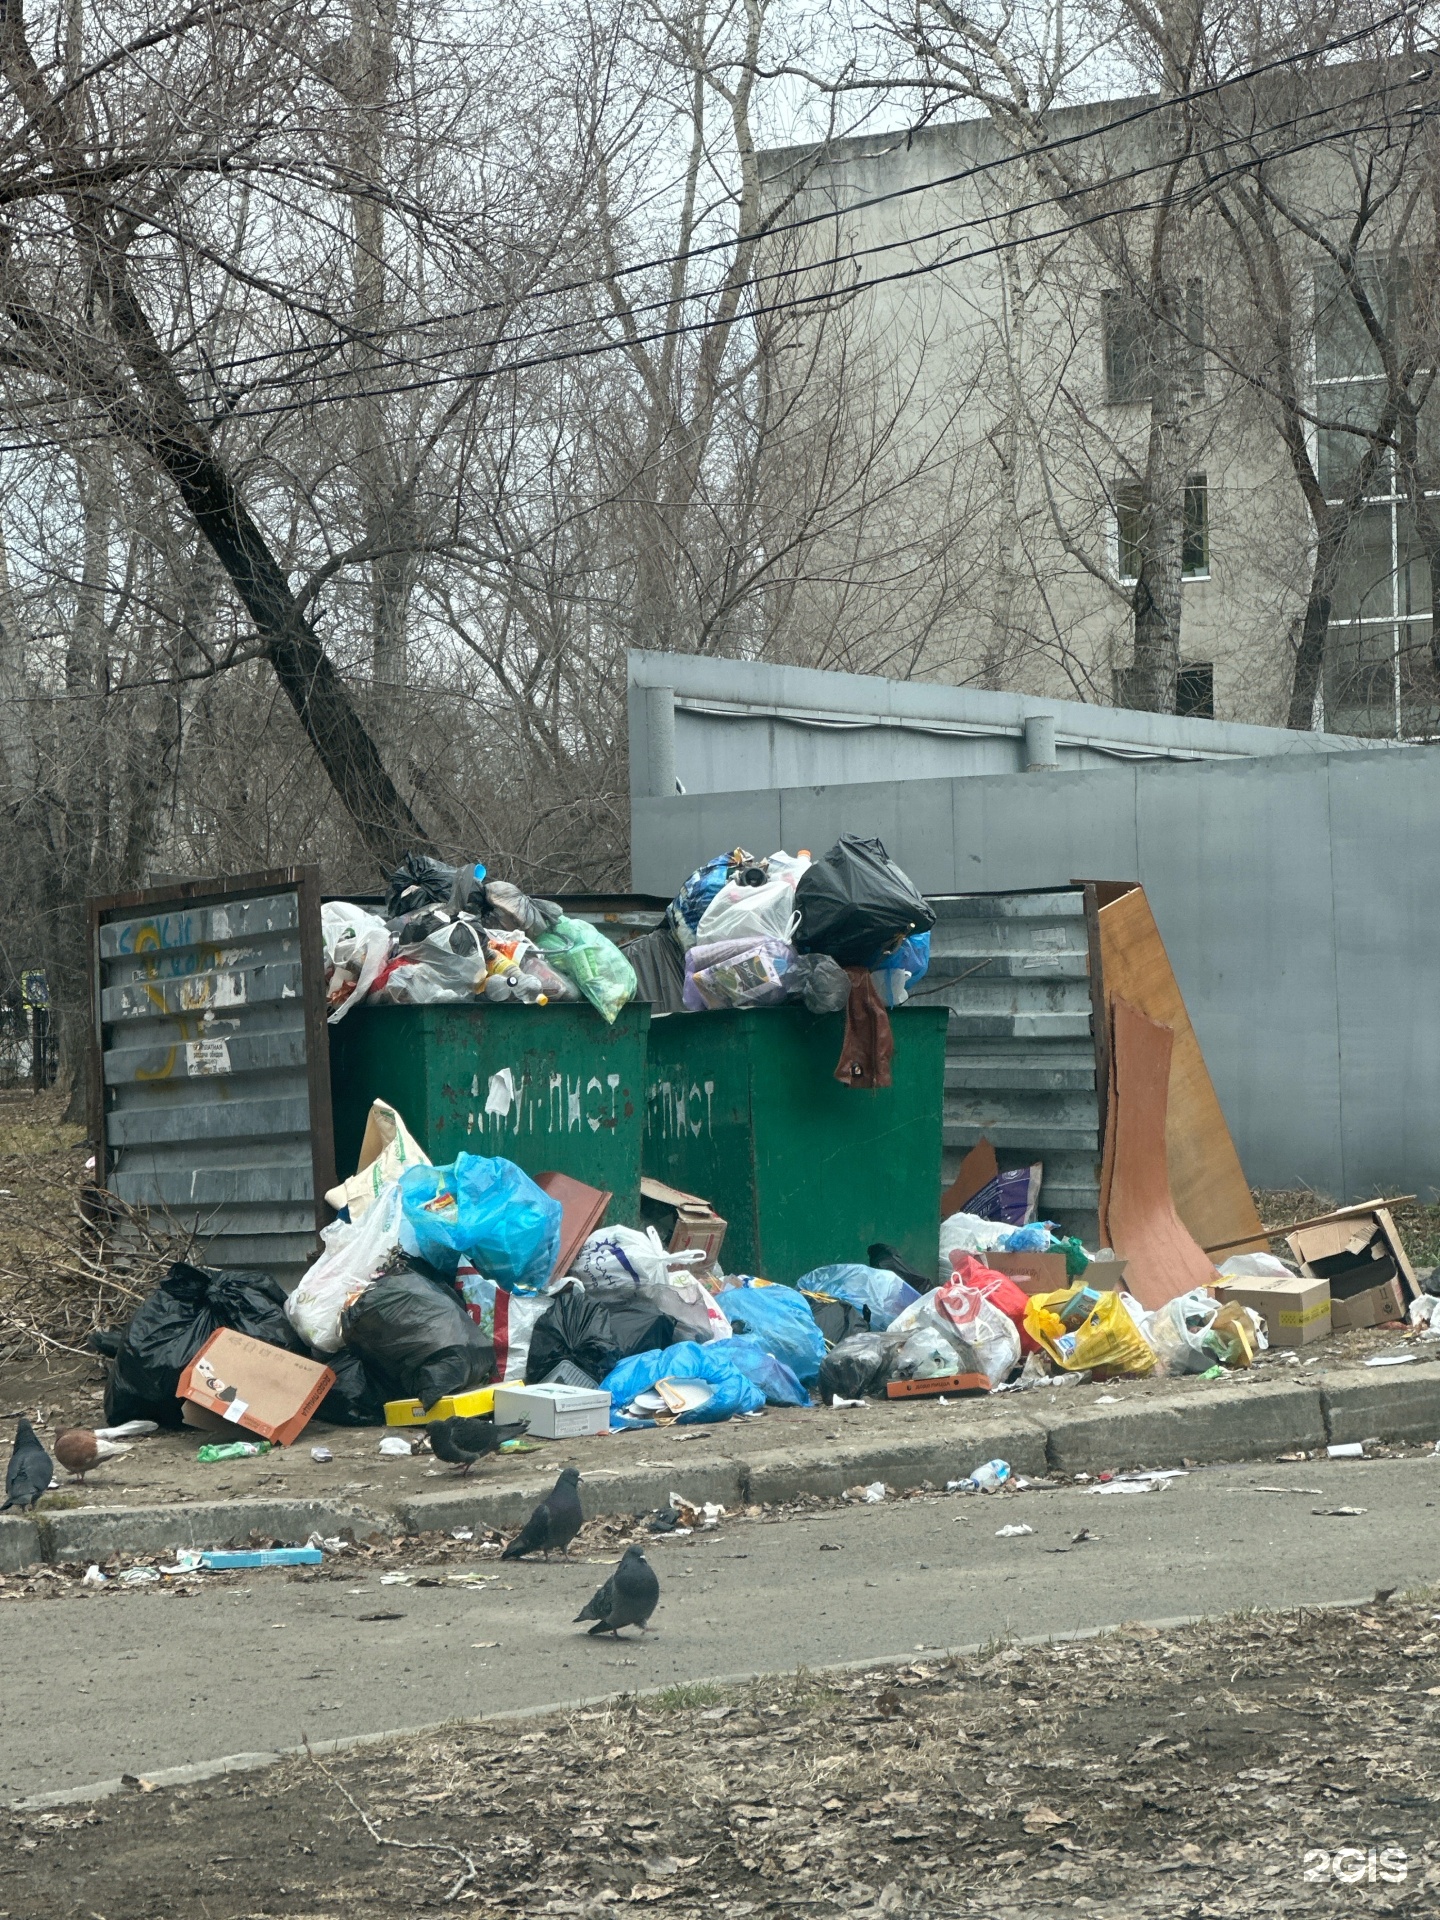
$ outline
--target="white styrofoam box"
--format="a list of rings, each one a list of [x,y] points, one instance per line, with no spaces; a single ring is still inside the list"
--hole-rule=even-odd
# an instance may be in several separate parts
[[[503,1384],[495,1387],[494,1418],[497,1426],[522,1419],[528,1420],[530,1433],[538,1437],[565,1438],[609,1432],[611,1396],[602,1390],[570,1386],[558,1383],[538,1383],[533,1385]]]

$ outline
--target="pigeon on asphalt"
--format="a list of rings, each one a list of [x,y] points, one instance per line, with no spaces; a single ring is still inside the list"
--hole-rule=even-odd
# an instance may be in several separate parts
[[[590,1628],[591,1636],[606,1632],[617,1634],[621,1628],[633,1625],[645,1632],[659,1597],[659,1581],[639,1545],[631,1545],[626,1551],[614,1573],[576,1617],[576,1622],[591,1620],[597,1623]]]
[[[578,1469],[570,1467],[561,1472],[552,1491],[533,1511],[521,1531],[505,1548],[502,1559],[517,1559],[541,1550],[548,1556],[552,1550],[567,1550],[583,1524],[583,1512],[577,1489],[580,1478]]]
[[[528,1420],[499,1426],[493,1419],[454,1417],[427,1425],[433,1451],[439,1459],[461,1467],[466,1474],[479,1459],[499,1450],[504,1443],[522,1437],[528,1430]]]
[[[21,1417],[18,1422],[15,1441],[6,1476],[6,1500],[0,1508],[0,1513],[12,1507],[24,1510],[30,1508],[49,1487],[53,1476],[53,1462],[37,1437],[28,1419]]]
[[[77,1429],[65,1429],[56,1434],[53,1444],[56,1459],[73,1476],[82,1482],[86,1474],[104,1461],[125,1455],[132,1450],[130,1446],[113,1441],[97,1430]]]

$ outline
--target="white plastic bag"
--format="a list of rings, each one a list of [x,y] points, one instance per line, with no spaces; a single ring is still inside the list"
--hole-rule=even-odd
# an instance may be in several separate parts
[[[322,941],[329,1024],[335,1024],[355,1005],[365,998],[391,952],[392,936],[384,921],[363,907],[344,902],[326,902],[321,907]]]
[[[1219,1309],[1217,1301],[1205,1290],[1195,1290],[1172,1299],[1151,1313],[1145,1337],[1166,1372],[1172,1374],[1205,1372],[1216,1363],[1216,1356],[1205,1343],[1204,1336]]]
[[[951,1253],[958,1252],[980,1255],[1001,1249],[1013,1228],[1006,1223],[990,1221],[959,1211],[943,1220],[940,1231],[938,1275],[940,1285],[946,1285],[953,1276]]]
[[[702,915],[696,933],[696,946],[730,939],[769,936],[784,942],[789,942],[798,917],[795,905],[795,885],[784,877],[768,880],[759,887],[750,887],[730,880],[720,889]]]
[[[645,1285],[665,1284],[670,1278],[672,1268],[683,1268],[703,1264],[704,1249],[690,1249],[677,1253],[666,1252],[653,1226],[643,1231],[619,1225],[598,1229],[587,1238],[572,1262],[571,1274],[579,1280],[603,1286],[608,1281],[627,1281]]]
[[[1252,1253],[1233,1256],[1226,1260],[1218,1269],[1222,1279],[1256,1278],[1273,1278],[1288,1279],[1294,1277],[1293,1270],[1279,1259],[1267,1253]]]
[[[312,1264],[285,1302],[286,1315],[299,1333],[317,1352],[337,1352],[343,1344],[340,1322],[345,1306],[376,1279],[397,1255],[403,1215],[398,1181],[384,1188],[359,1222],[336,1222],[321,1231],[325,1250]]]
[[[328,1203],[338,1212],[347,1212],[352,1223],[363,1217],[385,1186],[397,1180],[410,1165],[430,1165],[431,1161],[409,1131],[397,1110],[378,1098],[372,1104],[367,1120],[356,1174],[325,1193]]]

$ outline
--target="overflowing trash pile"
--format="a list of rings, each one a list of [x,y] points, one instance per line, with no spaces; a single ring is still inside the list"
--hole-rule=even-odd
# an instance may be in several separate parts
[[[667,910],[661,926],[626,949],[640,977],[642,995],[662,1012],[698,1012],[802,1003],[811,1013],[844,1012],[855,989],[887,1010],[904,1004],[911,986],[927,972],[934,912],[878,840],[845,835],[821,858],[778,851],[760,858],[741,848],[715,856],[690,875]]]
[[[509,882],[490,877],[482,863],[454,867],[425,855],[410,854],[391,875],[384,916],[349,902],[328,902],[321,908],[328,1018],[333,1025],[364,1001],[376,1005],[456,1004],[481,998],[494,1003],[540,1006],[586,1000],[610,1023],[637,992],[635,972],[618,947],[589,922],[568,917],[554,901],[534,899]]]

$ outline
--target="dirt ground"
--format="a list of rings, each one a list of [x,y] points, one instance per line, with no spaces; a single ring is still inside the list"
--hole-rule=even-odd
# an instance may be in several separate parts
[[[999,1646],[976,1658],[837,1676],[800,1675],[734,1690],[701,1684],[550,1720],[472,1726],[174,1789],[136,1784],[125,1797],[32,1814],[0,1813],[0,1911],[10,1920],[346,1920],[454,1907],[491,1916],[596,1915],[653,1905],[669,1917],[872,1914],[1034,1916],[1076,1909],[1106,1917],[1434,1913],[1440,1893],[1440,1839],[1432,1815],[1440,1793],[1440,1592],[1344,1610],[1238,1618],[1172,1632],[1130,1628],[1104,1639],[1038,1649]]]

